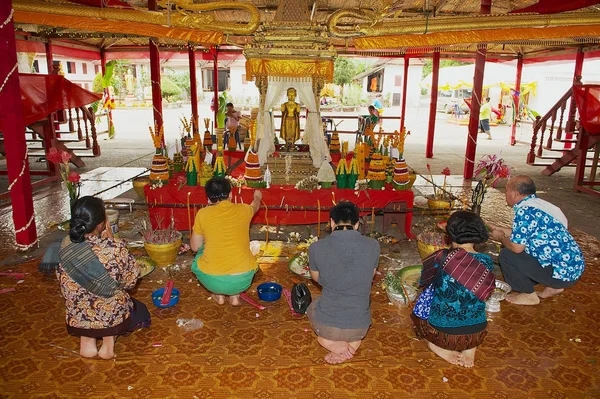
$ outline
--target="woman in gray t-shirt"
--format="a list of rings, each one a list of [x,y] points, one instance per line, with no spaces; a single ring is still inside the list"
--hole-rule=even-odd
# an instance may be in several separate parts
[[[353,357],[359,347],[371,324],[370,299],[370,292],[374,274],[377,267],[380,253],[379,243],[375,240],[361,235],[357,230],[359,217],[358,207],[350,202],[341,202],[330,211],[332,234],[327,237],[312,244],[309,249],[309,261],[311,278],[323,287],[321,296],[312,303],[307,312],[311,325],[317,336],[318,343],[330,352],[324,358],[329,363],[334,364],[341,363]]]

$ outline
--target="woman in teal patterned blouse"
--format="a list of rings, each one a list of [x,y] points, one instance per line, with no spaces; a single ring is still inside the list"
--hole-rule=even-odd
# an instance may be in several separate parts
[[[487,331],[487,321],[484,301],[493,291],[495,280],[492,272],[493,262],[489,255],[477,253],[474,248],[474,244],[485,242],[489,237],[482,219],[476,214],[466,211],[457,211],[449,218],[446,230],[452,245],[445,259],[441,250],[424,261],[424,267],[421,277],[421,284],[425,286],[431,284],[434,290],[428,317],[424,320],[418,302],[412,315],[418,337],[426,339],[431,350],[448,362],[466,367],[473,367],[476,348],[482,343]],[[443,269],[439,271],[440,263],[443,263]],[[427,275],[432,276],[428,280]]]

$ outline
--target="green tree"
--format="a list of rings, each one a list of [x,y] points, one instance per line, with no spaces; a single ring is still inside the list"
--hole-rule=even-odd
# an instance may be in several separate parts
[[[185,93],[187,98],[191,98],[191,93],[190,76],[189,72],[185,72],[181,73],[173,73],[172,78],[176,83]]]
[[[161,96],[169,102],[173,102],[179,100],[182,92],[183,92],[182,88],[178,86],[174,79],[168,75],[162,75],[161,78]]]
[[[465,62],[447,59],[442,59],[444,60],[440,60],[440,68],[448,67],[453,66],[459,66],[472,64],[472,62]],[[433,65],[432,67],[433,62],[431,58],[425,60],[425,63],[422,69],[422,78],[425,78],[427,76],[431,73],[432,73]]]
[[[352,78],[357,75],[357,66],[354,61],[347,58],[338,57],[335,61],[334,66],[334,83],[338,85],[343,85],[348,84],[352,82]]]

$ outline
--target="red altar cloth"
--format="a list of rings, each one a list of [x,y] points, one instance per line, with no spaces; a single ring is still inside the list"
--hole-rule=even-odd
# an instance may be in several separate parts
[[[372,209],[379,210],[393,203],[402,203],[407,208],[404,230],[407,237],[411,237],[410,226],[411,226],[414,195],[412,191],[396,191],[388,187],[384,190],[368,190],[368,195],[362,190],[357,195],[354,190],[344,189],[322,189],[309,192],[296,189],[292,186],[273,186],[268,189],[262,189],[264,203],[269,207],[278,207],[282,209],[260,209],[253,219],[252,224],[267,224],[266,216],[270,225],[281,225],[312,224],[329,221],[329,208],[339,201],[344,200],[352,201],[362,210],[361,215],[370,215]],[[148,184],[145,189],[151,222],[155,224],[157,214],[163,218],[163,224],[168,224],[173,214],[175,221],[175,227],[180,230],[189,230],[193,224],[196,212],[208,203],[204,187],[192,187],[184,186],[180,191],[174,178],[169,184],[161,188],[151,189]],[[254,189],[244,188],[233,188],[233,197],[232,202],[250,204],[253,198]]]

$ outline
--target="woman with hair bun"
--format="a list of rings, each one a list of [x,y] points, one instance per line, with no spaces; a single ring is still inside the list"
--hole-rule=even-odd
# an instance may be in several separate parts
[[[98,198],[87,196],[77,200],[72,206],[69,235],[62,242],[59,254],[60,258],[57,273],[62,295],[65,299],[67,332],[71,335],[80,337],[80,355],[87,358],[99,357],[103,359],[115,358],[114,345],[116,337],[150,325],[150,315],[144,304],[130,297],[126,290],[135,286],[140,270],[134,258],[129,253],[123,242],[115,240],[105,215],[104,202]],[[97,349],[97,339],[102,339],[102,347]]]
[[[474,245],[488,240],[488,234],[482,219],[474,213],[467,211],[457,211],[451,215],[447,223],[446,232],[452,244],[450,249],[437,251],[424,260],[420,283],[421,287],[427,287],[417,301],[411,315],[417,337],[427,339],[429,349],[448,362],[466,367],[473,367],[476,349],[480,345],[487,334],[487,321],[484,301],[490,296],[495,287],[495,278],[492,272],[493,262],[489,255],[475,252]]]

